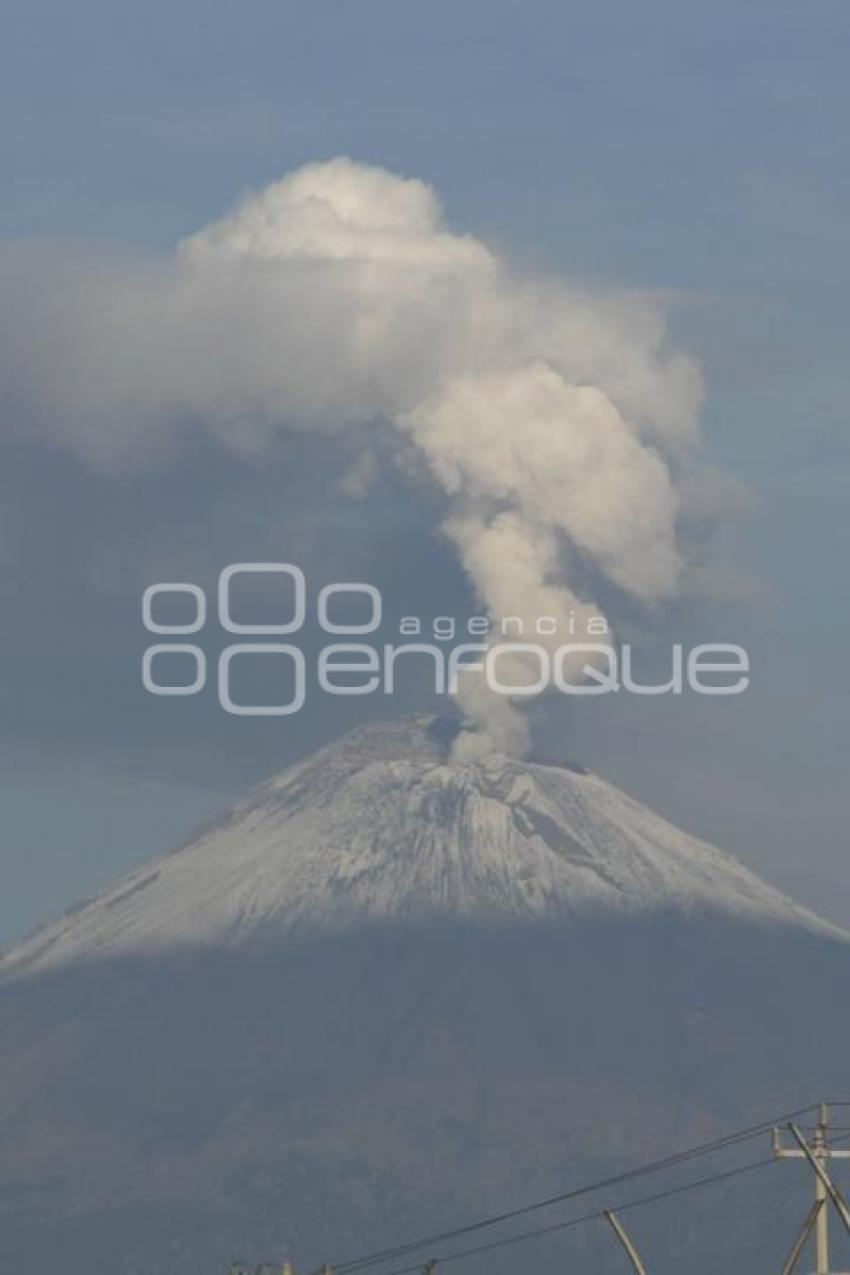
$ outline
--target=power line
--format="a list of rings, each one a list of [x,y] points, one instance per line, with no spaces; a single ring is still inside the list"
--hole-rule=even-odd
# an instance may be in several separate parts
[[[366,1254],[348,1261],[331,1264],[331,1268],[340,1275],[349,1275],[415,1251],[467,1235],[507,1221],[617,1185],[645,1175],[654,1174],[762,1135],[778,1124],[785,1123],[816,1110],[816,1105],[812,1104],[792,1112],[786,1113],[704,1144],[698,1145],[595,1182],[446,1231],[426,1236],[403,1244]]]
[[[509,1236],[470,1248],[449,1253],[429,1260],[429,1267],[442,1265],[524,1242],[550,1234],[565,1231],[598,1220],[603,1220],[606,1215],[604,1208],[575,1217]],[[637,1198],[617,1205],[618,1213],[645,1206],[698,1189],[723,1182],[738,1176],[776,1163],[775,1156],[770,1156],[649,1195]],[[410,1275],[423,1269],[420,1262],[392,1270],[386,1275]],[[847,1141],[849,1134],[837,1139],[833,1142]]]
[[[572,1218],[522,1232],[470,1248],[449,1253],[430,1260],[436,1265],[442,1265],[524,1242],[550,1234],[562,1232],[604,1218],[604,1210],[600,1209]],[[774,1162],[771,1158],[763,1160],[682,1186],[668,1192],[661,1192],[616,1206],[618,1212],[659,1201],[670,1195],[674,1195],[698,1188]],[[407,1275],[421,1269],[421,1261],[408,1266],[394,1269],[387,1275]]]

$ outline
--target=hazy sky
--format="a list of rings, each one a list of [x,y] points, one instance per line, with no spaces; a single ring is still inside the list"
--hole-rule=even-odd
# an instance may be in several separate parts
[[[608,700],[570,711],[547,706],[539,721],[540,746],[590,763],[693,831],[732,850],[799,897],[850,924],[850,874],[843,830],[848,749],[848,372],[846,346],[850,14],[845,3],[533,3],[251,3],[47,4],[6,2],[0,55],[3,255],[27,261],[154,257],[227,212],[241,196],[308,162],[343,155],[427,181],[440,193],[451,229],[479,237],[526,270],[599,288],[630,287],[667,293],[673,339],[702,363],[707,391],[703,422],[706,458],[748,486],[747,508],[714,539],[711,562],[750,581],[737,600],[668,609],[655,638],[744,641],[752,653],[753,688],[726,702]],[[333,440],[284,435],[260,458],[235,458],[198,430],[168,463],[103,470],[62,445],[63,407],[55,403],[53,433],[34,428],[26,398],[1,388],[4,425],[0,445],[0,595],[2,599],[0,941],[8,941],[145,856],[167,848],[246,786],[381,705],[337,702],[285,722],[238,722],[196,701],[150,701],[139,687],[141,589],[153,580],[187,576],[207,584],[228,561],[299,560],[317,581],[362,577],[380,583],[399,611],[474,611],[462,573],[445,543],[433,538],[434,515],[416,479],[387,466],[365,500],[342,501],[333,486],[341,451]],[[0,333],[30,332],[44,307],[0,296]],[[107,385],[113,373],[107,350],[90,375]],[[417,707],[413,690],[393,708]]]

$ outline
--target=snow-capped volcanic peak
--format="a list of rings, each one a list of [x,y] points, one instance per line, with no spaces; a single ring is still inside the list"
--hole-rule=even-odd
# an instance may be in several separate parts
[[[715,911],[766,923],[789,923],[834,934],[841,933],[769,886],[729,855],[682,832],[597,775],[576,766],[528,763],[496,755],[463,766],[449,763],[450,731],[439,719],[416,717],[361,728],[255,789],[225,817],[170,854],[145,865],[11,950],[0,963],[0,972],[30,972],[62,964],[201,946],[266,944],[293,934],[347,928],[370,922],[461,919],[490,923],[576,918],[590,914]]]

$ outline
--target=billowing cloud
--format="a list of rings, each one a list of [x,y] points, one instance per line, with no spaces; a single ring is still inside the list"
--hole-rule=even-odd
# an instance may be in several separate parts
[[[429,185],[344,159],[304,167],[245,200],[235,212],[187,239],[166,259],[89,258],[36,250],[2,261],[2,341],[8,412],[102,470],[167,462],[188,431],[205,430],[236,453],[261,451],[280,430],[342,431],[378,425],[365,462],[348,475],[353,494],[362,496],[388,424],[398,446],[414,450],[445,495],[443,528],[490,615],[570,617],[574,633],[599,609],[578,580],[597,579],[650,607],[680,590],[684,567],[676,528],[687,493],[701,489],[694,477],[701,376],[692,360],[668,348],[661,305],[655,297],[593,292],[522,274],[476,238],[451,232]],[[460,693],[475,727],[460,748],[523,748],[525,724],[509,702],[485,695],[470,673]]]

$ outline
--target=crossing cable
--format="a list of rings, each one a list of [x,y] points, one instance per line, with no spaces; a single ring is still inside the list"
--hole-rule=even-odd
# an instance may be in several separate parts
[[[598,1220],[603,1220],[606,1216],[604,1208],[572,1218],[522,1232],[470,1248],[431,1258],[424,1264],[428,1271],[433,1271],[436,1267],[524,1242],[550,1234],[561,1232]],[[629,1210],[659,1202],[706,1186],[713,1185],[776,1163],[775,1157],[770,1156],[728,1170],[622,1203],[615,1207],[618,1214]],[[410,1275],[423,1270],[423,1264],[421,1260],[410,1265],[392,1270],[386,1275]],[[850,1140],[850,1135],[831,1140],[835,1143]]]
[[[395,1258],[403,1257],[420,1249],[461,1237],[522,1216],[645,1176],[676,1167],[693,1159],[720,1151],[762,1135],[777,1125],[786,1123],[817,1110],[817,1104],[812,1104],[724,1136],[711,1142],[699,1145],[580,1187],[442,1232],[423,1237],[403,1244],[366,1254],[352,1260],[329,1264],[336,1275],[350,1275]]]

